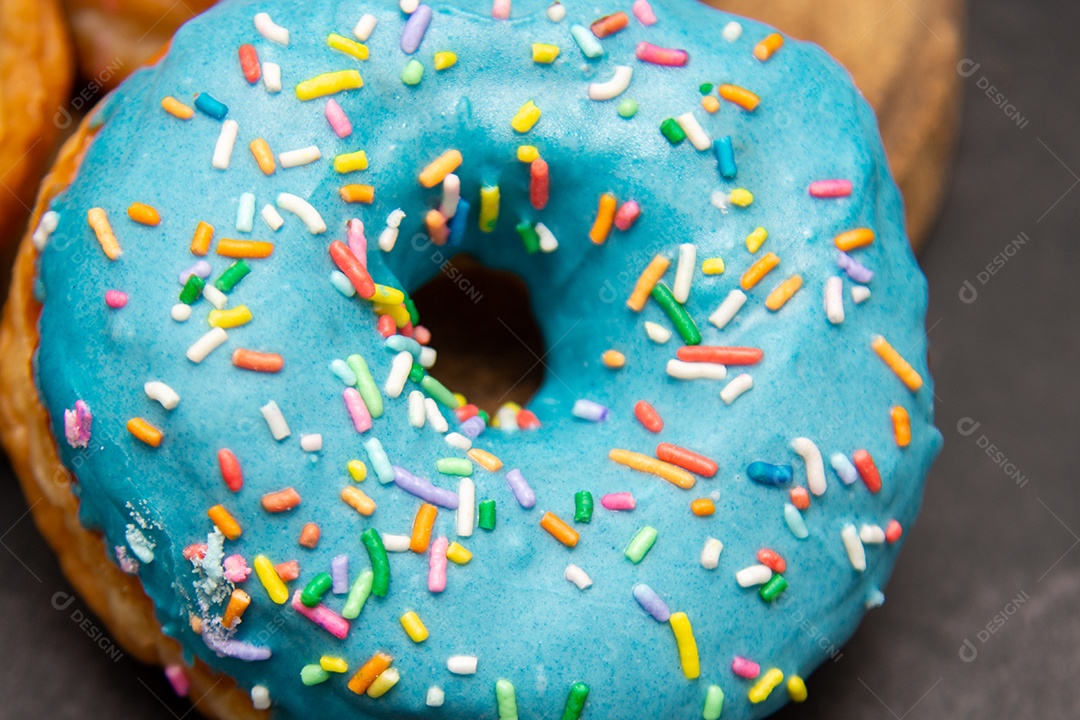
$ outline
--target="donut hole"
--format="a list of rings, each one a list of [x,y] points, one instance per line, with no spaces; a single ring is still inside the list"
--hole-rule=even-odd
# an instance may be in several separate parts
[[[431,346],[438,350],[437,362],[431,373],[452,391],[463,393],[470,402],[492,414],[504,403],[515,402],[524,405],[535,395],[544,378],[544,357],[547,349],[533,312],[530,296],[525,282],[515,274],[486,267],[466,253],[453,257],[438,274],[411,295],[418,309],[421,325],[431,331]]]

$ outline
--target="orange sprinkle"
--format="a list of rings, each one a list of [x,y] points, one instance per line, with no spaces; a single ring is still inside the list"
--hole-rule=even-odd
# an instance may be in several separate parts
[[[223,238],[218,243],[217,254],[224,257],[237,258],[266,258],[272,254],[274,247],[273,243],[262,241],[249,241]]]
[[[273,353],[264,353],[242,348],[237,348],[232,355],[232,362],[235,367],[257,372],[272,373],[280,372],[283,367],[283,359],[281,355]]]
[[[604,365],[611,369],[619,369],[625,366],[626,359],[624,354],[614,349],[609,349],[602,354],[601,359]]]
[[[163,432],[145,420],[137,417],[129,420],[126,425],[129,432],[138,439],[150,446],[155,447],[159,447],[163,439]]]
[[[428,503],[423,503],[418,510],[414,519],[409,549],[418,554],[422,554],[427,551],[438,510],[436,506]]]
[[[347,486],[341,491],[340,496],[343,501],[364,516],[371,516],[377,507],[373,500],[362,491],[353,486]]]
[[[348,689],[358,695],[363,695],[378,676],[391,666],[392,656],[379,652],[364,664],[353,676],[348,683]]]
[[[342,200],[347,203],[356,203],[371,204],[374,199],[374,187],[370,185],[358,184],[351,184],[340,187],[339,194]]]
[[[232,627],[234,623],[240,620],[244,612],[250,604],[251,600],[250,596],[243,590],[238,588],[233,590],[229,602],[223,615],[222,622],[224,627],[228,629]]]
[[[95,207],[89,210],[87,214],[88,223],[93,230],[106,256],[111,260],[116,260],[121,256],[122,250],[103,209]]]
[[[191,119],[194,115],[194,109],[182,103],[172,96],[167,96],[161,99],[161,107],[167,112],[177,118],[183,120]]]
[[[540,526],[561,543],[568,547],[573,548],[579,543],[579,533],[572,528],[567,523],[551,512],[546,512],[540,522]]]
[[[755,57],[759,60],[763,62],[767,60],[778,50],[784,45],[784,39],[779,33],[774,33],[769,35],[756,45],[753,52]]]
[[[473,448],[468,451],[467,456],[486,470],[490,472],[495,472],[503,467],[502,461],[496,456],[488,452],[478,448]]]
[[[760,102],[760,97],[754,93],[746,89],[739,86],[727,84],[721,84],[718,90],[719,94],[722,98],[739,106],[748,111],[754,111]]]
[[[810,499],[808,491],[805,487],[796,487],[791,489],[790,494],[791,503],[799,510],[805,510],[809,508],[810,504]]]
[[[291,560],[274,565],[274,570],[283,582],[291,582],[295,580],[299,577],[299,563],[295,560]]]
[[[314,549],[317,545],[321,536],[321,531],[318,525],[314,523],[306,523],[302,529],[299,540],[299,544],[310,549]]]
[[[706,111],[711,114],[718,112],[720,108],[720,102],[715,96],[707,95],[702,98],[701,104]]]
[[[215,505],[208,510],[207,514],[214,524],[228,540],[235,540],[240,537],[242,531],[240,526],[233,516],[221,505]]]
[[[276,513],[283,512],[294,508],[301,503],[301,497],[294,488],[290,487],[285,489],[263,495],[261,502],[262,506],[267,512]]]
[[[709,498],[698,498],[691,502],[691,510],[694,515],[700,517],[705,517],[713,515],[715,512],[715,504],[713,500]]]
[[[779,264],[780,259],[775,253],[769,252],[754,262],[742,276],[740,283],[743,290],[749,290],[757,284],[773,269]]]
[[[872,243],[875,237],[874,230],[867,228],[858,228],[841,233],[834,238],[835,247],[845,252],[866,246]]]
[[[190,249],[193,255],[204,256],[208,253],[213,237],[214,230],[213,226],[201,220],[197,227],[192,240]]]
[[[603,193],[600,198],[597,215],[593,226],[589,233],[589,237],[594,244],[599,245],[604,243],[612,227],[617,205],[617,198],[611,193]]]
[[[796,273],[784,281],[769,294],[766,300],[765,304],[768,309],[775,312],[782,308],[802,286],[802,277]]]
[[[445,244],[449,236],[449,231],[446,217],[438,209],[430,209],[424,217],[425,225],[428,233],[435,245],[441,245]]]
[[[273,153],[269,145],[265,139],[261,138],[257,138],[250,143],[249,148],[260,169],[265,175],[270,176],[275,172],[276,166]]]
[[[897,405],[892,408],[890,413],[893,425],[895,439],[897,446],[903,448],[908,446],[911,441],[911,430],[910,417],[907,411],[904,407]]]
[[[138,202],[134,202],[129,207],[127,212],[130,218],[134,221],[141,224],[149,226],[156,226],[160,224],[161,218],[159,213],[153,206]]]
[[[922,387],[923,381],[919,374],[881,335],[873,337],[872,347],[879,356],[912,392],[916,392]]]
[[[456,170],[461,164],[463,160],[461,153],[457,149],[452,149],[440,156],[426,167],[419,175],[419,183],[426,188],[431,188],[442,182],[445,177]]]
[[[644,307],[653,289],[670,265],[670,260],[662,255],[657,255],[652,259],[647,267],[643,270],[627,303],[627,307],[636,312],[640,312]]]
[[[608,456],[612,461],[639,471],[653,474],[683,489],[690,489],[696,484],[696,478],[688,472],[674,465],[659,460],[640,453],[619,449],[611,449]]]

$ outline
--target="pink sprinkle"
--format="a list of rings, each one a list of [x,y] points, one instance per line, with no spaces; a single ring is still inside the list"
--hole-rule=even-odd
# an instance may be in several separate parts
[[[369,411],[360,393],[353,387],[348,387],[343,392],[343,396],[346,407],[355,429],[359,433],[363,433],[372,428],[372,419]]]
[[[291,560],[275,565],[275,570],[284,582],[290,582],[296,580],[299,576],[300,571],[299,564],[296,560]]]
[[[440,593],[445,590],[447,581],[446,573],[447,563],[446,555],[449,543],[447,537],[439,537],[432,543],[429,553],[429,565],[428,588],[431,593]]]
[[[186,697],[190,689],[190,682],[182,665],[176,664],[170,664],[165,666],[164,673],[178,697]]]
[[[250,576],[251,570],[248,566],[244,557],[238,554],[234,554],[224,559],[224,575],[231,583],[242,583]]]
[[[339,138],[343,138],[347,137],[352,133],[353,129],[352,125],[344,111],[334,99],[331,99],[326,102],[325,111],[326,117],[332,129]]]
[[[635,0],[632,7],[633,12],[636,18],[640,21],[642,25],[650,26],[656,23],[657,19],[648,1],[646,0]]]
[[[414,330],[414,339],[420,344],[425,346],[429,344],[431,340],[431,332],[426,327],[421,325],[422,326],[416,326]]]
[[[753,679],[759,676],[760,672],[760,666],[756,663],[745,658],[737,656],[732,660],[732,669],[734,673],[740,677],[748,679]]]
[[[601,499],[601,505],[607,509],[617,511],[626,511],[636,509],[636,502],[632,492],[621,492],[603,495]]]
[[[511,0],[494,0],[492,12],[492,17],[496,19],[505,20],[510,18]]]
[[[637,59],[650,63],[665,66],[678,67],[685,66],[690,58],[685,50],[663,48],[644,41],[638,44],[635,52]]]
[[[91,436],[91,429],[93,417],[87,405],[81,400],[77,400],[74,409],[65,409],[64,413],[65,425],[65,436],[67,441],[72,448],[87,447]]]
[[[124,307],[127,303],[129,298],[127,294],[118,290],[108,290],[105,294],[105,301],[108,306],[113,309],[119,309]]]
[[[346,639],[350,628],[349,621],[324,605],[318,604],[313,608],[309,608],[302,603],[301,599],[302,591],[298,589],[294,594],[292,601],[293,609],[327,631],[332,635],[340,639]]]
[[[367,268],[367,242],[362,221],[358,219],[350,219],[347,224],[347,243],[349,248],[363,267]]]
[[[631,200],[622,204],[617,211],[614,218],[614,225],[621,231],[627,231],[636,221],[641,213],[640,206],[636,202]]]
[[[115,555],[122,571],[127,574],[133,575],[138,572],[140,564],[138,560],[129,556],[126,546],[114,546]]]
[[[823,198],[850,197],[852,190],[852,184],[850,180],[836,179],[831,179],[827,180],[821,180],[812,182],[809,187],[809,194],[814,197]]]

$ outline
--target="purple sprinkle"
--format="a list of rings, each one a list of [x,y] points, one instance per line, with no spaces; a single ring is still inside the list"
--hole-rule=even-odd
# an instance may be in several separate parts
[[[74,409],[65,409],[64,413],[65,425],[65,436],[68,443],[73,448],[87,447],[91,436],[91,430],[93,417],[87,405],[81,400],[77,400]]]
[[[211,274],[212,270],[211,266],[206,260],[199,260],[189,268],[181,272],[179,276],[179,281],[181,285],[185,284],[191,275],[196,275],[204,280]]]
[[[406,54],[413,54],[418,50],[430,23],[432,16],[432,10],[429,6],[422,4],[410,15],[403,29],[400,41],[401,50]]]
[[[515,468],[509,471],[506,475],[507,482],[515,497],[521,506],[526,509],[532,508],[536,503],[536,498],[535,493],[521,473],[520,470]]]
[[[452,491],[434,486],[429,480],[415,476],[399,466],[393,466],[395,484],[403,490],[427,502],[446,509],[457,510],[459,501],[457,494]]]
[[[272,656],[270,648],[257,646],[241,641],[225,637],[218,631],[208,629],[202,636],[205,644],[219,656],[236,658],[248,662],[266,660]]]
[[[476,438],[484,432],[486,425],[483,419],[479,416],[474,416],[461,423],[459,430],[463,434],[471,439]]]
[[[595,402],[585,399],[578,399],[573,406],[572,413],[575,417],[594,422],[601,422],[605,420],[610,412],[608,408]]]
[[[671,613],[665,602],[661,599],[659,595],[646,584],[636,584],[633,589],[633,593],[634,597],[641,607],[653,617],[657,621],[663,623],[669,620]]]
[[[342,554],[333,558],[331,562],[332,593],[336,595],[345,594],[348,590],[348,555]]]
[[[843,251],[839,251],[837,263],[848,275],[853,281],[866,284],[872,280],[874,273],[849,255]]]

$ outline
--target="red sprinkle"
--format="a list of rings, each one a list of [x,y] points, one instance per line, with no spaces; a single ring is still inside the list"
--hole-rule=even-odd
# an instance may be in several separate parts
[[[224,448],[218,451],[218,459],[222,477],[227,487],[233,492],[239,492],[243,485],[243,476],[241,467],[237,457],[231,450]]]
[[[852,457],[853,463],[864,482],[871,493],[875,493],[879,492],[882,486],[882,482],[880,474],[869,452],[864,449],[860,449],[855,452]]]
[[[530,164],[530,201],[533,208],[537,210],[541,210],[545,208],[549,199],[549,168],[547,163],[541,158],[537,158]]]
[[[185,547],[183,551],[183,557],[188,560],[201,560],[204,558],[208,548],[205,543],[197,543]]]
[[[263,495],[261,502],[263,508],[268,512],[274,513],[287,511],[294,508],[301,503],[301,497],[294,488],[289,487],[280,491],[273,492]]]
[[[903,531],[902,527],[898,521],[894,519],[889,521],[885,530],[885,538],[888,543],[893,543],[900,539]]]
[[[403,337],[413,338],[415,331],[411,321],[407,321],[405,325],[398,329],[398,334],[405,336]]]
[[[362,299],[371,299],[375,294],[375,284],[366,269],[346,245],[340,241],[333,241],[329,247],[329,252],[335,264],[342,273],[346,275]]]
[[[786,561],[775,551],[767,548],[763,548],[757,552],[757,558],[760,563],[768,567],[776,573],[781,574],[785,572],[786,568]]]
[[[283,369],[284,361],[281,355],[274,353],[264,353],[242,348],[237,348],[232,355],[232,362],[235,367],[256,372],[271,373],[277,373]]]
[[[275,570],[283,582],[290,582],[299,578],[300,569],[297,560],[292,560],[275,565]]]
[[[388,315],[383,315],[378,318],[377,325],[377,330],[379,334],[385,338],[388,338],[396,333],[396,328],[395,323],[392,317]]]
[[[118,290],[108,290],[105,294],[105,301],[109,308],[116,309],[123,308],[127,303],[129,298],[127,294]]]
[[[658,459],[678,466],[706,478],[712,478],[718,470],[717,463],[704,456],[684,448],[668,443],[661,443],[657,446],[656,453]]]
[[[760,348],[742,347],[702,346],[684,346],[677,349],[677,359],[686,362],[698,362],[717,363],[727,365],[753,365],[759,363],[763,357],[763,352]]]
[[[648,430],[653,433],[658,433],[663,429],[664,425],[662,419],[653,406],[646,401],[642,400],[636,403],[634,407],[634,413],[639,422]]]
[[[790,496],[791,502],[798,510],[805,510],[809,508],[810,504],[810,497],[806,488],[801,486],[790,489]]]
[[[473,404],[466,404],[454,410],[455,413],[459,422],[463,422],[479,414],[479,408]]]
[[[627,14],[621,11],[601,18],[591,24],[590,28],[595,36],[599,39],[607,37],[625,28],[629,22]]]
[[[541,428],[541,423],[535,414],[531,410],[523,409],[516,414],[516,419],[519,429],[524,430],[532,430]]]
[[[258,82],[261,77],[261,69],[258,54],[256,48],[250,44],[244,44],[239,47],[239,56],[241,68],[244,76],[249,84],[254,84]]]

